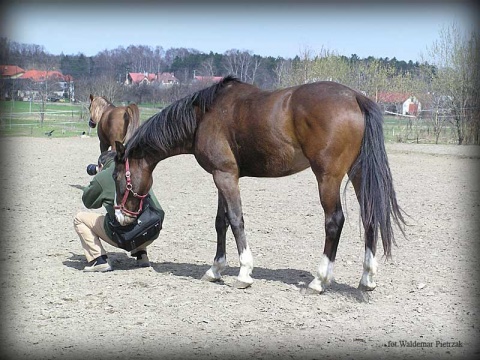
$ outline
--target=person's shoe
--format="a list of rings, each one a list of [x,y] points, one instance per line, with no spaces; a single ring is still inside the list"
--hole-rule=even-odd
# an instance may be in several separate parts
[[[111,271],[113,270],[111,266],[108,261],[108,257],[105,255],[101,255],[103,256],[98,257],[92,261],[89,265],[85,267],[83,271],[86,272],[106,272]]]
[[[146,251],[145,250],[141,250],[131,255],[134,257],[136,257],[137,261],[137,265],[140,267],[150,267],[151,265]]]

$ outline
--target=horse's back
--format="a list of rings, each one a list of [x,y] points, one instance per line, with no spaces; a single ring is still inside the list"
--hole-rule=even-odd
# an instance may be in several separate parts
[[[359,94],[347,87],[333,82],[317,82],[274,91],[262,91],[250,85],[240,84],[233,87],[217,102],[215,107],[204,117],[197,133],[196,147],[198,152],[211,153],[226,163],[235,164],[239,170],[239,176],[266,177],[277,177],[289,175],[303,170],[314,164],[321,166],[320,159],[331,162],[335,159],[346,165],[338,167],[339,173],[347,170],[358,154],[364,130],[364,119],[356,98]]]

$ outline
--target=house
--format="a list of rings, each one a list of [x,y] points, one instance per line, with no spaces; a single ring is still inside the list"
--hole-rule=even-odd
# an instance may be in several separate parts
[[[178,79],[174,75],[173,73],[169,73],[165,72],[156,74],[152,73],[142,72],[144,73],[131,73],[133,72],[127,74],[127,77],[125,83],[127,85],[138,84],[136,85],[145,84],[158,84],[162,86],[168,86],[179,83]]]
[[[158,73],[156,82],[157,81],[160,85],[165,86],[170,86],[175,84],[179,84],[179,80],[175,77],[173,73],[164,72],[162,73]]]
[[[135,73],[131,72],[127,74],[127,75],[125,83],[127,85],[138,84],[136,85],[145,84],[149,84],[156,79],[156,75],[152,73],[142,72],[144,73]]]
[[[3,79],[15,79],[21,77],[25,72],[25,70],[15,65],[0,65],[0,77]]]
[[[48,94],[44,94],[41,96],[45,96],[50,99],[58,99],[56,100],[67,98],[71,101],[75,101],[74,96],[74,88],[73,77],[69,75],[64,75],[59,71],[53,70],[49,71],[32,69],[23,72],[22,75],[17,78],[16,91],[17,89],[16,96],[21,99],[27,101],[31,99],[37,99],[41,94],[39,87],[42,84],[46,81],[48,81]]]
[[[409,93],[389,92],[381,92],[377,94],[376,102],[382,107],[384,111],[391,113],[403,115],[411,115],[416,116],[420,113],[422,109],[421,104],[417,97]]]

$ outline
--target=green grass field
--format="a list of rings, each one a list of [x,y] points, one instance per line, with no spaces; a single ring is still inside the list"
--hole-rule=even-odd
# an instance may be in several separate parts
[[[84,130],[87,134],[96,135],[96,129],[90,129],[88,126],[89,115],[88,108],[88,104],[54,103],[46,103],[45,114],[43,124],[41,123],[40,118],[41,104],[36,102],[10,101],[0,101],[0,136],[35,136],[33,137],[45,136],[45,133],[54,130],[51,137],[68,137],[81,135]],[[140,119],[141,123],[161,110],[153,107],[144,107],[140,106]]]
[[[388,116],[384,116],[384,134],[386,142],[428,143],[435,143],[435,135],[433,131],[433,125],[426,120],[418,119],[411,121],[406,118],[402,117]],[[446,123],[442,129],[438,141],[439,144],[456,144],[457,140],[455,130],[451,124]]]
[[[89,116],[88,103],[83,104],[59,103],[46,103],[45,115],[43,124],[40,123],[40,104],[20,101],[0,101],[0,136],[32,136],[36,137],[45,136],[46,132],[53,130],[52,137],[64,137],[79,136],[84,131],[91,136],[96,134],[96,129],[89,129],[88,124]],[[422,120],[416,120],[410,124],[408,118],[385,116],[384,133],[386,142],[406,142],[435,143],[435,137],[429,123]],[[140,117],[142,122],[162,110],[152,104],[140,105]],[[439,143],[456,143],[453,127],[445,126],[439,138]]]

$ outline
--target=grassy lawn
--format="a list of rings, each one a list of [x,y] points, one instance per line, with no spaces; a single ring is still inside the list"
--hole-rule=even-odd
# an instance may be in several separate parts
[[[88,110],[88,104],[70,103],[63,103],[57,102],[53,103],[47,102],[45,112],[44,120],[42,124],[40,118],[41,104],[37,102],[9,101],[0,101],[0,136],[35,136],[33,137],[45,136],[45,133],[54,130],[51,137],[68,137],[81,135],[84,131],[88,134],[96,136],[96,129],[89,129],[88,122],[90,116]],[[152,106],[146,107],[140,106],[140,119],[141,123],[161,110]]]
[[[40,117],[41,103],[18,101],[0,101],[0,136],[45,136],[46,132],[53,130],[52,137],[68,137],[81,135],[84,131],[91,136],[96,135],[96,129],[89,129],[88,124],[89,116],[88,103],[81,104],[77,103],[46,103],[45,115],[43,124],[40,123]],[[435,143],[434,135],[430,124],[423,120],[416,120],[410,123],[409,118],[389,116],[384,117],[384,133],[386,142],[408,142]],[[141,104],[140,109],[140,119],[142,123],[153,115],[161,111],[160,104]],[[456,143],[454,130],[451,126],[445,126],[439,138],[439,143]]]
[[[391,116],[384,116],[384,134],[386,142],[405,142],[412,143],[416,142],[421,143],[435,143],[435,135],[433,132],[432,124],[425,120],[417,119],[410,121],[408,118]],[[455,134],[455,130],[452,125],[447,123],[442,129],[439,138],[439,144],[455,144],[457,140]]]

